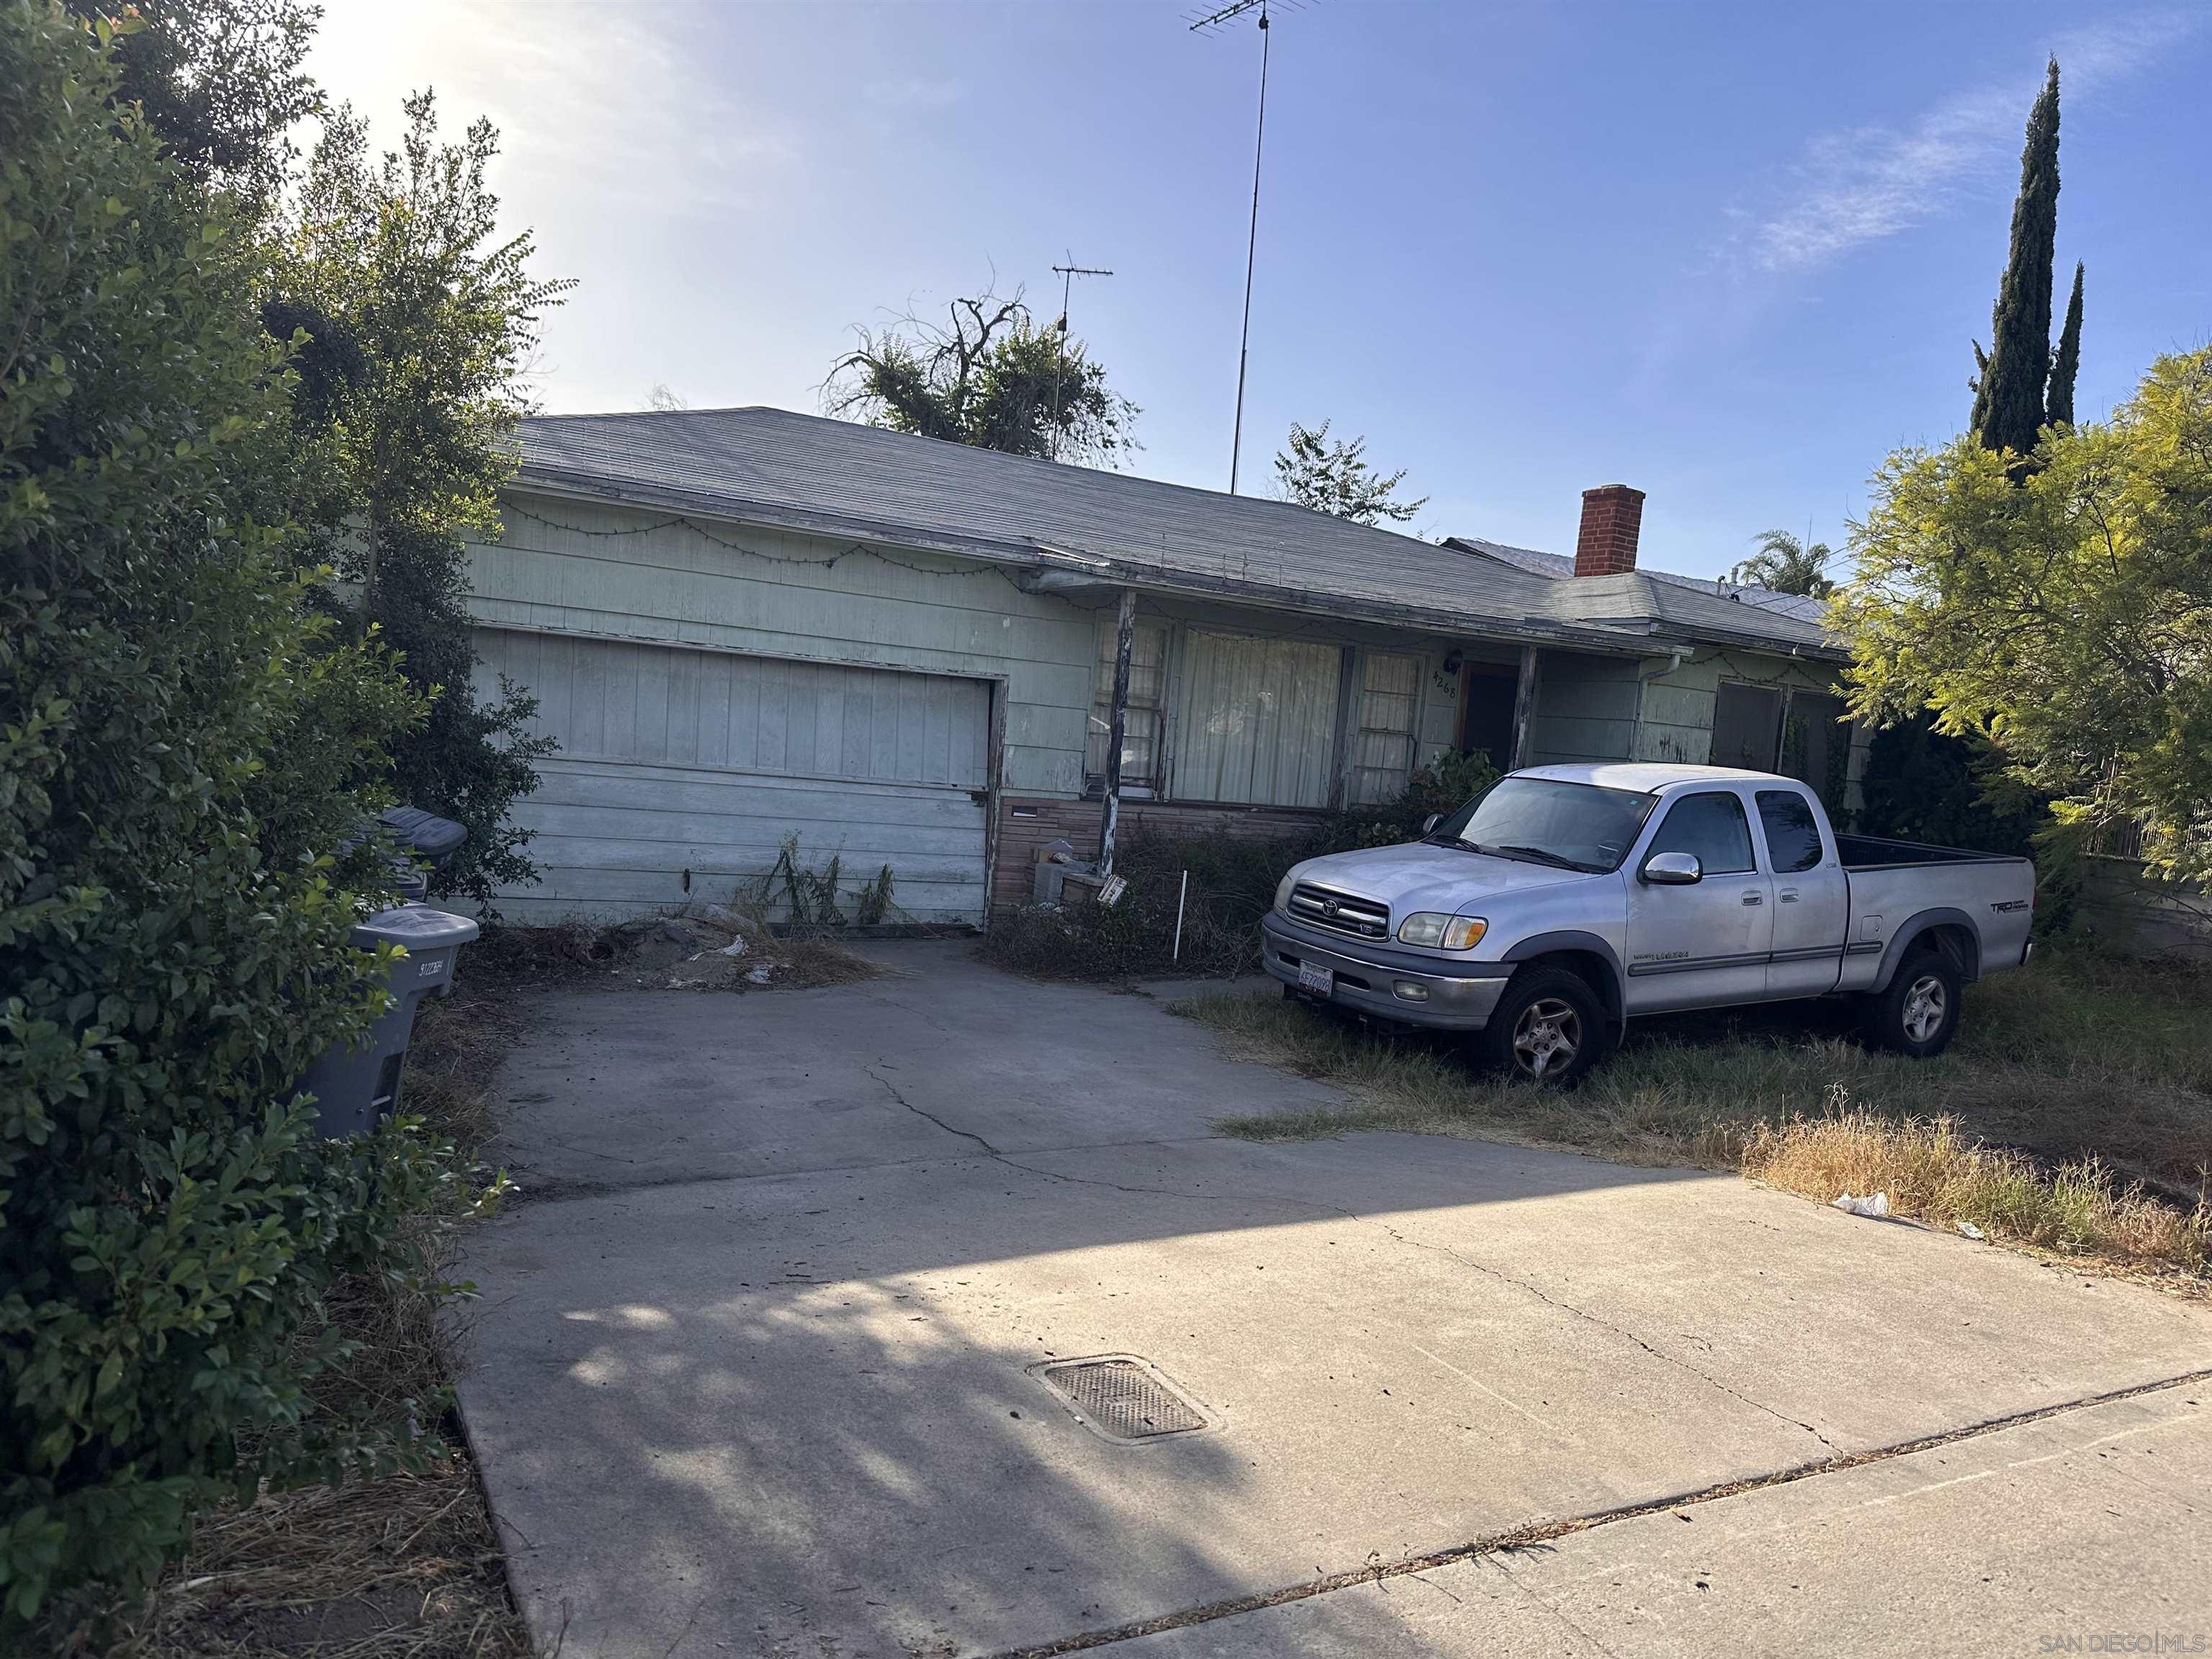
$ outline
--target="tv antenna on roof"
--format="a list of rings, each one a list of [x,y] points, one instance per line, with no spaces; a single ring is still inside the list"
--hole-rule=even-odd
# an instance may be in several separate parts
[[[1110,276],[1115,273],[1109,269],[1080,267],[1073,264],[1072,251],[1066,254],[1069,264],[1052,265],[1052,271],[1063,276],[1063,307],[1056,325],[1063,367],[1065,363],[1069,331],[1069,305],[1072,295],[1072,282],[1074,276]],[[1061,394],[1065,372],[1054,376],[1054,418],[1052,430],[1051,460],[1057,461],[1060,434]]]
[[[1241,452],[1241,434],[1249,348],[1249,319],[1256,247],[1256,230],[1263,149],[1271,7],[1302,9],[1300,0],[1234,0],[1215,10],[1189,17],[1188,28],[1192,33],[1213,31],[1248,13],[1255,12],[1262,49],[1250,221],[1248,234],[1247,276],[1243,303],[1230,492],[1236,494]]]

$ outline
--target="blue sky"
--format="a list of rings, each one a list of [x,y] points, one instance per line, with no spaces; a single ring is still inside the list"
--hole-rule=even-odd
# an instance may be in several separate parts
[[[1838,544],[1889,448],[1948,438],[1965,418],[1971,337],[1987,338],[2027,112],[2049,52],[2062,60],[2061,287],[2077,257],[2089,264],[2080,410],[2104,415],[2152,356],[2212,336],[2212,177],[2202,88],[2212,82],[2212,8],[2059,5],[1443,4],[1416,0],[1324,0],[1275,17],[1243,484],[1259,490],[1290,422],[1329,420],[1431,500],[1413,527],[1570,551],[1582,488],[1620,480],[1647,489],[1644,562],[1701,574],[1723,572],[1770,526]],[[416,3],[332,0],[312,68],[388,135],[406,88],[434,85],[453,125],[489,112],[506,136],[498,180],[514,222],[536,228],[544,273],[581,279],[544,328],[537,392],[551,411],[639,407],[660,381],[696,407],[763,403],[807,410],[853,329],[991,282],[1056,310],[1055,260],[1114,268],[1076,290],[1074,326],[1142,410],[1132,470],[1194,485],[1227,484],[1259,43],[1249,24],[1192,36],[1178,3]]]

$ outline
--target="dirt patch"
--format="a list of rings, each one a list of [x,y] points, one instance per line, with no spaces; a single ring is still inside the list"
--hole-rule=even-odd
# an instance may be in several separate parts
[[[752,910],[710,903],[691,912],[644,917],[598,927],[575,922],[542,927],[493,926],[463,957],[463,975],[500,988],[564,986],[743,993],[783,988],[811,988],[871,979],[883,970],[827,929],[771,929]]]

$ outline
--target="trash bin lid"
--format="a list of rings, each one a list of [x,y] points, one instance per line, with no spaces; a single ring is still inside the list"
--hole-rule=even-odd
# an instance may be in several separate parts
[[[402,805],[382,811],[379,821],[417,855],[435,861],[449,856],[466,840],[467,831],[464,825],[434,815],[422,809]]]
[[[424,904],[409,903],[379,912],[355,926],[350,939],[356,947],[369,948],[380,942],[398,945],[416,954],[447,946],[465,945],[479,937],[479,926],[473,919],[442,911]]]

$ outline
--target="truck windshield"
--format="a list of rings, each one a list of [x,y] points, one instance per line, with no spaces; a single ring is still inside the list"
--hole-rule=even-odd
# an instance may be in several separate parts
[[[1613,872],[1624,862],[1656,799],[1650,794],[1554,780],[1508,776],[1439,823],[1431,840],[1498,856],[1591,872]]]

